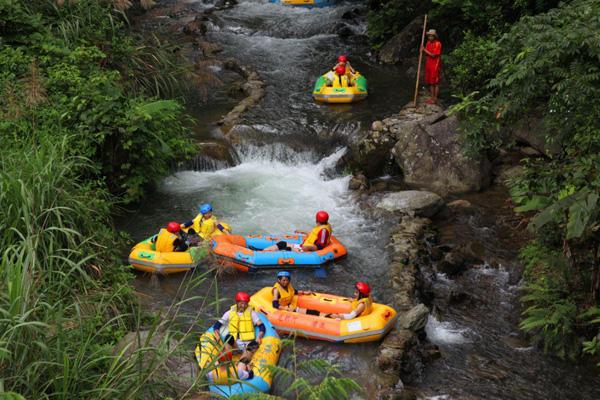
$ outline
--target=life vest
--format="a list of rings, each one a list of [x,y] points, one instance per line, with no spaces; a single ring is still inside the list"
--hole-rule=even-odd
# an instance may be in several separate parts
[[[365,304],[365,307],[360,316],[362,316],[366,315],[370,313],[372,308],[372,299],[370,295],[369,297],[358,300],[353,300],[352,305],[352,310],[356,310],[357,309],[359,304],[361,303]]]
[[[279,295],[279,299],[278,301],[281,306],[287,306],[291,304],[295,308],[297,298],[295,298],[295,291],[291,283],[288,284],[287,289],[282,287],[277,281],[273,288],[278,290]]]
[[[302,245],[316,245],[319,250],[325,247],[330,244],[330,240],[332,232],[332,227],[328,224],[323,225],[319,225],[315,226],[303,242]],[[324,228],[327,232],[327,236],[325,239],[325,245],[318,244],[321,239],[324,238],[319,238],[319,234]]]
[[[175,234],[167,231],[166,229],[162,228],[159,232],[157,236],[155,244],[155,248],[157,252],[173,252],[175,249],[174,245],[174,241],[178,238]]]
[[[229,225],[225,223],[219,223],[214,215],[207,219],[202,219],[202,214],[198,214],[193,221],[192,227],[201,238],[205,240],[210,240],[213,236],[224,235],[223,231],[226,230],[230,231],[231,229]]]
[[[255,332],[254,325],[252,321],[252,309],[249,305],[241,316],[237,311],[237,305],[233,305],[230,309],[229,320],[229,332],[235,339],[239,339],[245,341],[250,341],[255,339]]]

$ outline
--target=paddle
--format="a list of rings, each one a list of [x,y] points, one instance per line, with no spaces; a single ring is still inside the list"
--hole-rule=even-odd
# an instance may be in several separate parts
[[[422,35],[421,43],[419,49],[419,56],[417,74],[415,89],[413,104],[413,107],[417,108],[417,101],[419,85],[420,78],[420,74],[422,59],[422,55],[423,53],[422,48],[423,48],[426,29],[427,21],[427,14],[425,14]]]

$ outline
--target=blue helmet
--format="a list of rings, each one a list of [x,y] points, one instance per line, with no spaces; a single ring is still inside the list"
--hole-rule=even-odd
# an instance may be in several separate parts
[[[279,273],[278,271],[277,277],[278,279],[284,277],[291,279],[291,275],[290,272],[286,271],[280,271]]]
[[[210,204],[206,203],[204,204],[202,204],[199,208],[199,210],[201,214],[205,214],[210,212],[212,211],[212,207]]]

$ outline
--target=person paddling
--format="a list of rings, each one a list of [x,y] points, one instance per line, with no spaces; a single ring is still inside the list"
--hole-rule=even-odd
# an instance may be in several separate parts
[[[189,234],[197,234],[204,240],[210,240],[213,236],[225,234],[229,234],[229,227],[223,223],[219,223],[217,219],[212,213],[213,209],[211,204],[206,203],[199,206],[199,214],[194,219],[181,224],[181,228],[190,228],[188,231]]]
[[[330,224],[328,223],[329,219],[329,214],[325,211],[320,210],[316,214],[316,225],[301,244],[289,244],[285,241],[281,241],[274,245],[267,247],[262,251],[282,251],[280,250],[301,252],[308,251],[308,252],[313,251],[321,250],[329,245],[331,242],[332,229]]]
[[[355,318],[362,315],[366,315],[370,313],[372,308],[372,304],[371,289],[367,283],[363,282],[357,282],[355,285],[354,299],[352,303],[352,310],[350,313],[342,314],[338,314],[334,313],[328,315],[328,317],[338,319],[342,319],[346,320]]]

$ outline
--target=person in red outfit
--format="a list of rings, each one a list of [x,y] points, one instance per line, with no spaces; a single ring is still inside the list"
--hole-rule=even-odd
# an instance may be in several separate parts
[[[436,30],[431,29],[426,33],[428,40],[425,46],[422,50],[426,56],[425,73],[425,81],[429,88],[431,97],[426,103],[433,104],[437,103],[439,91],[439,87],[441,68],[441,61],[442,45],[437,36]]]

